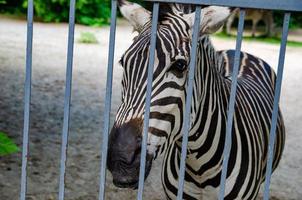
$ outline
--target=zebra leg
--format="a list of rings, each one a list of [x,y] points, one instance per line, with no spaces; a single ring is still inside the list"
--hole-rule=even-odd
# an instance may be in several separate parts
[[[270,37],[274,36],[275,32],[274,34],[275,30],[274,32],[274,24],[273,13],[271,12],[267,12],[266,17],[266,21],[265,19],[266,25],[266,36]]]
[[[257,19],[253,19],[252,32],[252,37],[255,37],[256,36],[257,26],[257,25],[259,21]]]

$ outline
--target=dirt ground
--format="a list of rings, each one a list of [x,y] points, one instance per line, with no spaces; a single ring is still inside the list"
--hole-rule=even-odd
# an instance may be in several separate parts
[[[34,28],[33,63],[33,85],[31,110],[30,153],[28,171],[28,200],[50,200],[57,199],[59,174],[60,149],[62,128],[67,44],[67,36],[68,28],[67,24],[49,24],[35,23]],[[66,200],[94,200],[98,197],[101,137],[102,132],[105,89],[109,31],[109,27],[99,28],[92,28],[81,26],[76,26],[76,40],[80,33],[85,31],[94,32],[100,44],[91,45],[75,43],[74,58],[74,71],[72,97],[71,119],[66,180]],[[287,128],[287,139],[283,158],[279,167],[273,176],[271,188],[273,199],[284,200],[302,200],[302,194],[302,136],[301,132],[302,128],[302,83],[301,62],[302,48],[289,47],[287,53],[281,104]],[[23,90],[25,59],[26,35],[26,22],[0,17],[0,131],[6,132],[21,146],[23,119]],[[21,153],[0,158],[0,200],[17,200],[19,194],[21,157]],[[259,56],[276,68],[278,61],[278,54],[279,46],[252,42],[243,42],[243,50]],[[156,160],[145,187],[145,199],[151,200],[164,199],[160,181],[160,160]],[[116,41],[116,63],[123,52],[131,43],[133,35],[131,28],[123,22],[119,22]],[[108,172],[107,191],[107,199],[111,200],[128,199],[135,199],[136,191],[120,190],[112,186],[109,173]],[[114,76],[113,108],[111,116],[113,118],[119,102],[120,90],[120,85],[122,70],[120,66],[116,65]],[[212,38],[217,49],[235,48],[235,41]]]

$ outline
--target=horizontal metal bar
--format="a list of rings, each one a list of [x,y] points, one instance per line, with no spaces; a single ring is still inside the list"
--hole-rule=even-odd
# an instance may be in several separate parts
[[[280,50],[277,79],[275,89],[274,105],[272,117],[272,123],[271,127],[270,136],[268,155],[268,162],[266,170],[265,188],[264,195],[264,200],[269,200],[269,191],[270,183],[272,172],[273,159],[275,142],[276,134],[277,123],[278,119],[279,105],[281,91],[283,76],[285,57],[286,51],[287,37],[288,39],[289,25],[291,13],[286,13],[284,18],[283,29],[281,45]]]
[[[64,113],[63,132],[62,137],[61,158],[59,186],[59,200],[64,200],[65,184],[65,178],[66,166],[67,156],[68,138],[69,134],[70,114],[71,90],[72,86],[72,76],[73,60],[74,40],[75,18],[75,0],[70,0],[69,22],[68,46],[67,59],[66,81],[65,92]]]
[[[99,192],[99,200],[104,200],[105,198],[105,194],[106,172],[107,167],[108,145],[108,139],[109,135],[110,119],[111,105],[112,91],[112,87],[113,71],[114,63],[115,43],[116,29],[117,7],[117,0],[113,0],[112,3],[111,18],[111,22],[109,44],[109,50],[108,65],[107,74],[106,93],[105,106],[104,119],[104,123],[102,147],[101,156],[102,154],[101,161],[100,181]]]
[[[225,188],[227,176],[227,172],[228,164],[230,153],[232,142],[232,135],[233,121],[235,109],[236,96],[237,88],[238,77],[240,62],[240,58],[242,41],[244,28],[245,10],[241,9],[240,12],[239,22],[238,26],[238,30],[236,46],[236,50],[235,54],[233,70],[232,78],[231,93],[229,102],[229,106],[227,116],[227,126],[223,156],[224,154],[223,163],[221,177],[220,187],[219,200],[223,200],[224,198],[225,192]]]
[[[302,12],[302,1],[300,0],[247,0],[144,0],[147,1],[153,2],[174,3],[194,4],[199,5],[213,5],[220,6],[235,7],[246,8],[263,9],[273,10],[294,11],[298,11]]]
[[[32,69],[32,52],[33,30],[33,0],[29,0],[28,2],[27,25],[27,39],[26,60],[26,77],[25,82],[24,103],[24,117],[23,138],[22,163],[21,181],[20,200],[24,200],[26,199],[27,181],[27,168],[28,154],[29,140],[30,118],[30,113],[31,91]]]
[[[191,58],[190,62],[189,71],[189,77],[187,89],[186,105],[185,110],[186,108],[185,113],[182,132],[182,149],[181,156],[180,169],[179,176],[178,191],[177,200],[182,200],[183,198],[184,183],[185,175],[186,160],[187,154],[188,139],[190,128],[190,122],[191,108],[193,93],[193,85],[196,65],[197,51],[198,42],[200,26],[201,16],[201,8],[199,5],[196,9],[194,24],[192,40]]]
[[[149,121],[151,102],[152,87],[153,79],[153,74],[155,59],[156,40],[157,36],[157,27],[159,12],[159,3],[155,3],[153,6],[152,26],[151,31],[150,52],[149,59],[147,83],[146,99],[146,103],[144,119],[143,136],[142,141],[141,156],[140,163],[139,184],[138,191],[137,200],[142,200],[143,198],[144,183],[145,177],[146,156],[147,152],[147,143],[148,133]]]

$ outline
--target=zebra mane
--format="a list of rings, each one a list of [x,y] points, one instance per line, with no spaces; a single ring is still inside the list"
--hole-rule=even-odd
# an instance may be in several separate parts
[[[171,4],[162,4],[160,5],[159,22],[164,21],[166,18],[167,14],[176,13],[188,14],[194,12],[196,8],[196,6],[189,4],[188,5],[173,3],[169,3]]]
[[[195,12],[196,8],[196,6],[192,4],[180,4],[174,3],[169,5],[173,7],[176,9],[180,12],[185,14],[189,14],[190,13]]]
[[[171,9],[176,9],[177,11],[182,13],[187,14],[194,12],[195,12],[196,8],[196,6],[192,4],[188,4],[170,3],[161,3],[160,6],[160,10],[164,12],[170,12],[173,10]],[[152,12],[152,7],[153,3],[151,2],[144,2],[143,5],[145,8],[151,12]]]

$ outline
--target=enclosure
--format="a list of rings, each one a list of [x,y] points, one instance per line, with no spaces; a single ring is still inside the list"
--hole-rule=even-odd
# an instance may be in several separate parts
[[[87,52],[78,44],[74,49],[74,15],[75,15],[74,11],[75,1],[71,0],[70,5],[70,12],[69,35],[63,39],[54,40],[51,44],[55,46],[64,43],[64,39],[68,39],[68,50],[67,67],[66,80],[64,81],[61,74],[63,69],[57,69],[55,62],[63,62],[57,60],[64,60],[64,56],[58,57],[55,50],[49,55],[43,51],[36,54],[32,54],[33,41],[36,37],[33,37],[33,1],[29,1],[28,6],[28,23],[27,45],[26,68],[25,94],[24,105],[24,125],[23,140],[22,173],[20,196],[20,199],[25,199],[27,191],[27,171],[29,171],[31,175],[42,173],[43,175],[43,171],[30,171],[33,169],[38,167],[47,171],[48,166],[55,165],[58,167],[58,163],[54,164],[50,162],[39,162],[39,158],[41,155],[37,154],[31,157],[31,148],[29,142],[31,130],[38,129],[39,125],[44,119],[48,118],[50,125],[46,126],[50,128],[49,133],[57,130],[51,130],[51,123],[54,128],[60,121],[56,119],[50,120],[55,116],[60,119],[59,114],[53,114],[59,112],[63,116],[63,126],[62,143],[58,142],[58,134],[54,137],[50,136],[47,137],[48,143],[54,142],[58,145],[62,145],[61,154],[60,173],[48,174],[47,182],[52,182],[60,186],[58,190],[59,199],[64,199],[64,197],[72,199],[96,199],[98,195],[100,200],[105,198],[106,161],[108,137],[110,126],[110,117],[115,116],[115,110],[111,111],[111,98],[114,106],[120,101],[115,91],[120,89],[116,85],[112,90],[113,78],[113,67],[115,63],[114,59],[115,47],[119,47],[122,43],[126,43],[126,41],[115,42],[115,35],[119,36],[119,29],[116,30],[116,21],[117,1],[112,1],[112,14],[110,36],[110,43],[104,42],[102,46],[109,46],[109,56],[103,55],[101,59],[108,58],[108,67],[107,76],[103,73],[97,74],[103,79],[107,79],[106,87],[101,87],[94,83],[87,84],[87,81],[93,77],[94,71],[98,66],[91,68],[79,69],[75,75],[76,75],[75,87],[73,99],[74,103],[71,104],[72,77],[73,59],[80,66],[82,61],[80,59],[89,55],[91,56],[93,51],[99,51],[98,46],[91,47],[91,52]],[[301,96],[301,89],[295,84],[299,84],[299,77],[292,78],[288,76],[283,84],[292,91],[283,91],[282,100],[286,106],[284,108],[285,112],[290,112],[287,116],[287,122],[293,121],[290,127],[287,126],[288,138],[289,142],[296,140],[296,143],[291,143],[294,145],[289,145],[285,148],[293,148],[286,153],[293,155],[289,155],[283,158],[283,167],[288,160],[294,163],[294,167],[296,171],[290,171],[293,169],[286,168],[282,170],[282,165],[281,165],[279,181],[286,178],[294,181],[292,182],[288,182],[286,186],[281,181],[276,184],[273,189],[276,190],[282,190],[280,189],[289,190],[287,194],[280,197],[275,197],[281,199],[287,198],[290,199],[297,199],[301,198],[299,188],[301,185],[301,170],[300,163],[302,158],[293,156],[295,152],[300,152],[301,146],[297,145],[298,141],[302,140],[297,131],[301,125],[298,122],[301,117],[301,113],[297,110],[300,106],[299,95]],[[201,4],[201,6],[196,9],[198,10],[205,5],[216,5],[236,7],[247,8],[258,8],[284,10],[285,14],[282,40],[281,44],[281,48],[278,56],[278,51],[276,47],[264,47],[269,49],[265,52],[265,49],[262,56],[271,62],[274,67],[278,66],[278,78],[276,92],[274,114],[272,117],[275,123],[273,123],[271,133],[275,133],[276,115],[278,108],[279,101],[281,90],[282,77],[285,58],[286,45],[286,41],[288,33],[288,25],[290,17],[289,11],[302,11],[302,3],[298,1],[289,1],[285,2],[279,1],[253,1],[253,3],[246,1],[230,1],[226,2],[222,0],[220,1],[191,1],[186,1],[184,3]],[[31,78],[32,70],[32,61],[34,61],[36,56],[40,56],[41,52],[43,57],[51,58],[54,62],[48,69],[51,73],[43,74],[43,71],[37,71],[36,77],[47,79],[45,84],[41,80],[37,79],[32,84]],[[164,197],[160,195],[153,197],[152,192],[157,191],[158,181],[156,176],[161,169],[158,167],[152,171],[155,175],[155,179],[151,176],[144,189],[144,182],[141,178],[140,185],[138,192],[138,199],[143,199],[143,189],[149,194],[144,194],[144,199],[163,199]],[[70,144],[69,148],[73,149],[72,154],[67,156],[69,127],[74,134],[76,134],[78,130],[82,129],[82,133],[91,132],[90,127],[82,122],[83,118],[90,120],[90,123],[100,124],[104,125],[101,130],[101,125],[94,135],[88,136],[84,134],[72,140],[73,144]],[[101,167],[100,181],[94,181],[94,193],[92,194],[91,190],[81,197],[74,197],[72,193],[76,190],[84,190],[80,187],[86,182],[95,177],[100,177],[95,174],[96,166]],[[300,68],[299,63],[296,62],[301,54],[301,49],[291,49],[290,47],[288,58],[290,65],[297,66],[295,69],[289,69],[289,73],[293,76],[298,74],[297,71]],[[2,90],[3,99],[10,99],[12,98],[16,99],[19,105],[22,101],[20,95],[22,88],[11,85],[11,87]],[[235,60],[238,60],[239,54],[237,53],[241,50],[242,34],[244,27],[244,9],[241,9],[241,16],[239,22],[237,43],[236,48],[237,52]],[[106,199],[119,199],[119,194],[113,194],[117,192],[121,195],[127,193],[128,196],[130,191],[120,191],[112,186],[108,186],[106,194]],[[157,15],[160,6],[160,2],[175,2],[180,3],[184,1],[156,1],[153,6],[153,31],[156,31]],[[231,120],[232,118],[234,105],[234,99],[236,92],[236,75],[233,79],[233,84],[232,95],[230,103],[230,109],[228,115]],[[85,155],[77,155],[77,145],[82,142],[91,143],[89,148],[85,149]],[[49,192],[51,195],[47,197],[42,195],[45,191],[40,191],[35,193],[39,194],[31,198],[44,199],[56,199],[57,197],[56,191]],[[267,181],[265,185],[264,199],[269,199],[269,187],[271,174],[270,171],[270,165],[268,165]],[[231,129],[228,129],[227,135],[229,139],[226,140],[225,153],[224,168],[226,171],[227,159],[229,152],[229,142],[231,135]],[[38,147],[44,150],[40,152],[53,151],[43,144],[43,141],[37,137],[32,137]],[[33,95],[34,99],[32,101],[40,101],[37,108],[31,108],[31,91],[32,86],[38,89]],[[9,73],[13,75],[16,82],[20,82],[19,76],[22,68],[15,71],[9,69]],[[7,183],[10,178],[17,178],[14,173],[17,168],[6,170],[10,171],[8,176],[4,175],[2,180],[7,179]],[[30,126],[30,116],[48,106],[48,111],[39,113],[32,119],[36,122]],[[244,49],[256,47],[259,49],[263,48],[260,44],[246,43]],[[65,92],[65,96],[64,113],[62,113],[62,101],[63,85],[66,81]],[[68,177],[64,175],[69,173],[68,170],[74,171],[73,176],[78,176],[77,178],[73,177],[71,180],[75,181],[74,183],[68,182]],[[97,107],[98,111],[88,105],[91,103],[85,102],[84,98],[91,98]],[[77,165],[80,163],[85,166],[89,161],[95,164],[93,167],[89,165],[90,169],[83,167],[80,171]],[[7,24],[3,26],[3,31],[9,31],[6,27],[10,27],[11,31],[10,33],[14,32],[14,28],[18,29],[18,23],[11,27]],[[184,163],[186,151],[186,140],[184,139],[182,157],[182,163]],[[33,190],[39,184],[48,184],[44,182],[39,183],[31,182],[29,186],[30,190]],[[152,68],[154,60],[150,59],[149,80],[152,80]],[[68,156],[76,156],[79,162],[74,161],[68,165]],[[148,105],[146,110],[145,125],[145,130],[147,130],[148,125]],[[42,103],[42,101],[49,102],[53,102],[53,98],[58,98],[58,102],[51,106],[46,103]],[[7,62],[6,66],[11,66],[10,62],[14,62],[14,51],[11,51],[11,60]],[[11,123],[15,121],[13,116],[9,116],[8,119],[4,120],[6,124]],[[4,193],[3,199],[12,198],[11,196],[5,196],[5,183],[3,183],[3,189],[2,193]],[[116,70],[115,81],[119,83],[118,76],[119,78],[121,72]],[[155,44],[153,43],[151,52],[150,57],[154,57]],[[101,154],[95,155],[95,149],[99,149],[99,147],[101,143]],[[187,128],[184,132],[184,138],[185,138],[188,131],[188,125],[189,121],[185,121],[184,124],[187,124]],[[151,87],[149,87],[147,101],[147,106],[148,104],[148,98],[150,103]],[[6,96],[8,90],[12,90],[17,91],[16,94],[11,94]],[[180,182],[179,188],[179,198],[182,199],[181,194],[182,183]],[[227,48],[230,44],[236,46],[230,42],[227,44],[221,45],[221,48]],[[115,53],[120,55],[122,53],[122,49],[117,48]],[[75,184],[72,191],[68,188],[68,184]],[[70,112],[74,105],[75,107],[74,115],[70,115]],[[88,63],[95,66],[93,58],[92,56],[91,59]],[[135,198],[135,192],[129,195],[129,199]],[[128,27],[123,29],[129,30],[129,38],[132,37],[130,28]],[[273,147],[274,134],[271,134],[271,144]],[[58,80],[54,80],[54,76],[58,75],[62,77]],[[7,79],[5,75],[2,76],[4,85]],[[7,100],[5,105],[11,105],[11,100]],[[96,89],[103,92],[98,94],[94,93]],[[142,152],[146,152],[146,143],[143,147]],[[74,120],[75,125],[70,127],[70,123]],[[223,196],[224,191],[222,188],[220,200]],[[45,32],[51,32],[50,28],[46,28]],[[188,82],[188,87],[192,88],[192,83]],[[43,38],[37,38],[40,42],[45,40]],[[291,188],[296,188],[293,193],[291,194]],[[155,34],[151,34],[153,35],[152,41],[155,41]],[[235,63],[235,68],[239,66],[239,62]],[[142,157],[141,163],[144,163],[144,154]],[[144,171],[141,170],[141,176],[144,177]],[[198,42],[196,36],[193,44]],[[187,109],[186,117],[189,115],[189,109]],[[37,28],[41,27],[44,25],[37,24]],[[103,102],[102,97],[106,95],[105,101]],[[222,177],[222,186],[224,182],[225,177]],[[39,84],[44,84],[43,88],[39,87]],[[230,119],[229,123],[229,127],[232,127],[231,121]],[[56,175],[60,175],[60,179],[58,181]],[[82,53],[77,52],[77,46]],[[99,137],[97,143],[94,137]],[[192,56],[192,63],[194,63],[194,56]],[[190,71],[194,70],[193,66],[191,66]],[[77,55],[81,55],[83,57],[77,58]],[[27,165],[32,166],[27,170],[27,169]],[[182,165],[182,170],[185,170],[184,165]],[[197,28],[195,28],[195,37],[197,34],[196,35]],[[76,108],[76,104],[82,105]],[[14,108],[10,111],[14,114]],[[91,169],[94,173],[88,173]],[[73,56],[74,51],[78,53]],[[98,65],[102,65],[105,63],[98,63]],[[70,191],[66,192],[65,193],[65,188]],[[217,44],[219,45],[220,41],[218,39]],[[273,51],[276,55],[271,55]],[[101,165],[97,164],[101,160]],[[140,169],[145,169],[143,165]],[[58,150],[54,151],[57,155]],[[59,71],[53,71],[54,68]],[[15,192],[20,191],[17,188]],[[62,30],[62,26],[58,28]],[[104,32],[108,33],[108,29]],[[44,51],[48,49],[40,49]],[[293,62],[289,60],[293,58]],[[114,91],[113,95],[112,99],[112,91]],[[190,99],[190,91],[188,94]],[[110,180],[108,180],[108,184],[110,184]],[[98,97],[93,97],[94,94]],[[189,117],[184,118],[189,120]],[[70,135],[71,139],[74,136]],[[130,44],[123,44],[126,46]],[[17,118],[20,118],[20,114]],[[4,165],[2,166],[6,167],[8,166]],[[180,177],[180,180],[184,179]],[[14,198],[18,198],[15,195]],[[4,48],[2,51],[5,52]],[[13,49],[18,49],[18,47]],[[101,113],[100,111],[104,109]],[[86,180],[81,183],[81,181]],[[21,62],[22,60],[17,61]],[[6,74],[7,72],[2,73]]]

